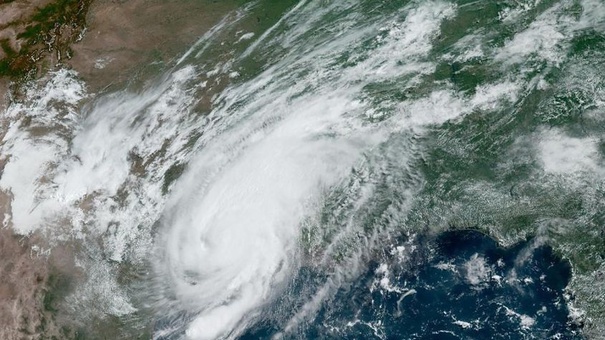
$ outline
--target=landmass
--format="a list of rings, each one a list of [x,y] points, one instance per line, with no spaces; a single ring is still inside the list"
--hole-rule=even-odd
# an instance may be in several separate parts
[[[85,82],[90,93],[101,93],[136,82],[144,82],[149,76],[166,67],[228,11],[234,8],[232,2],[195,1],[91,0],[1,0],[0,5],[0,110],[4,111],[10,103],[18,100],[28,82],[42,81],[49,72],[61,68],[75,69]],[[0,228],[0,332],[0,339],[105,339],[113,335],[121,338],[119,321],[113,320],[96,320],[92,326],[83,327],[60,311],[61,299],[82,276],[73,263],[77,244],[52,245],[52,249],[42,234],[35,233],[25,236],[15,234],[7,218],[10,213],[10,193],[0,192],[0,218],[4,217],[5,222]],[[9,121],[4,117],[0,117],[0,138],[6,134]],[[0,177],[7,160],[0,156]]]

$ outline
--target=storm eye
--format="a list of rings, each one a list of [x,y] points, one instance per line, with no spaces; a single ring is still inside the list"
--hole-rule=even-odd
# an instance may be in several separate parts
[[[194,286],[198,285],[202,278],[200,274],[196,271],[190,270],[185,270],[183,274],[183,278],[189,285]]]

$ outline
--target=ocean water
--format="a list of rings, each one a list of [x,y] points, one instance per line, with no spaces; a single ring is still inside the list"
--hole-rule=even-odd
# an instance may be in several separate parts
[[[605,4],[598,0],[406,1],[268,1],[247,2],[215,26],[142,89],[126,89],[101,95],[91,94],[73,70],[52,72],[45,84],[29,87],[27,98],[10,106],[4,115],[8,127],[0,148],[7,160],[0,182],[0,188],[11,193],[11,213],[3,220],[21,234],[42,233],[54,244],[77,244],[76,262],[86,278],[70,291],[62,305],[90,338],[102,337],[105,329],[117,329],[123,338],[148,337],[157,339],[358,338],[484,339],[599,338],[605,331],[604,230],[605,96]],[[98,318],[107,323],[87,329]]]
[[[534,240],[520,243],[510,248],[502,248],[492,239],[478,232],[465,230],[444,232],[436,237],[424,239],[412,253],[413,263],[402,259],[401,252],[388,255],[369,263],[365,272],[339,289],[333,297],[324,303],[313,320],[283,338],[378,339],[582,339],[579,326],[571,323],[564,295],[571,276],[570,264],[555,255],[549,246],[536,244]],[[268,318],[251,327],[240,339],[261,339],[274,337],[282,328],[278,318]],[[295,295],[312,277],[305,267],[288,294]],[[288,310],[281,300],[274,307],[284,312]]]

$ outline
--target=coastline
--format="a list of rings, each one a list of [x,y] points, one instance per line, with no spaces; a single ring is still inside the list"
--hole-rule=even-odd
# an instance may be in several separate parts
[[[59,50],[51,50],[35,63],[35,71],[24,75],[0,77],[0,110],[20,101],[20,89],[30,84],[50,82],[48,75],[59,69],[70,69],[85,90],[85,96],[74,103],[76,112],[90,112],[86,106],[107,94],[126,92],[136,101],[159,75],[166,73],[184,51],[232,8],[224,3],[173,1],[154,1],[130,0],[124,1],[94,0],[87,9],[86,24],[82,30],[82,38],[69,44],[70,58],[57,58]],[[6,328],[13,333],[0,334],[0,338],[17,338],[21,335],[35,339],[54,334],[61,338],[150,338],[150,316],[144,308],[125,316],[96,316],[101,309],[86,299],[91,314],[74,321],[75,311],[61,304],[61,299],[74,287],[86,281],[83,267],[93,268],[93,261],[75,266],[75,258],[88,255],[84,245],[98,248],[103,263],[107,262],[107,276],[115,277],[119,286],[131,291],[142,278],[140,265],[120,256],[115,260],[96,237],[113,240],[120,223],[104,224],[101,233],[107,228],[106,233],[76,240],[68,239],[57,240],[44,234],[49,230],[17,235],[12,228],[10,214],[11,192],[0,192],[0,216],[4,216],[5,224],[0,231],[0,245],[7,250],[0,256],[7,263],[0,263],[0,273],[6,272],[4,281],[0,280],[0,298],[12,306],[21,302],[31,308],[0,311],[0,318],[12,312],[14,323]],[[458,185],[474,170],[476,176],[468,183],[483,183],[488,178],[484,167],[464,164],[457,171],[443,165],[448,151],[460,151],[453,146],[457,140],[464,146],[474,136],[465,137],[472,127],[478,127],[484,116],[477,114],[469,117],[467,128],[434,131],[441,139],[444,152],[422,159],[426,172],[434,172],[432,192],[424,193],[429,197],[443,198],[437,210],[434,205],[418,205],[418,222],[437,227],[459,221],[460,228],[472,230],[495,239],[503,247],[514,245],[519,240],[537,236],[558,240],[557,254],[572,262],[574,269],[568,288],[579,298],[569,305],[571,318],[586,319],[586,336],[598,334],[601,326],[589,318],[595,314],[599,320],[602,313],[601,288],[593,283],[603,280],[603,270],[589,266],[599,259],[589,260],[588,255],[603,256],[593,251],[581,252],[585,244],[579,239],[586,233],[577,227],[577,236],[560,234],[557,225],[547,226],[532,222],[530,212],[543,211],[540,205],[532,205],[526,210],[528,201],[536,204],[534,192],[523,196],[511,188],[492,188],[493,197],[501,198],[502,204],[487,205],[483,195],[490,187],[483,187],[473,196],[466,191],[462,197],[450,196],[443,183]],[[194,88],[196,104],[193,114],[201,119],[215,105],[214,98],[226,88],[254,73],[257,66],[252,58],[231,77],[228,73],[210,76],[201,72],[203,86]],[[162,145],[155,152],[139,155],[136,147],[127,155],[131,173],[140,178],[147,176],[146,167],[167,149]],[[4,137],[10,124],[21,127],[32,136],[54,133],[53,129],[39,124],[30,128],[23,117],[0,117],[0,136]],[[561,210],[561,206],[576,208],[577,198],[563,203],[564,196],[551,194],[562,198],[543,204],[552,208],[551,214],[574,221],[576,215]],[[179,160],[162,175],[164,196],[188,164]],[[87,192],[77,204],[84,213],[95,210],[96,192]],[[123,186],[115,197],[118,203],[126,200],[128,187]],[[208,54],[220,60],[230,52],[211,50]],[[0,154],[0,177],[8,158]],[[452,208],[453,201],[472,208],[467,210]],[[201,134],[192,135],[187,145],[194,145]],[[21,284],[21,273],[35,273]],[[73,221],[64,220],[65,231],[72,226]],[[96,112],[101,117],[113,107]],[[150,132],[152,137],[162,142],[163,137]],[[260,19],[255,15],[250,17],[253,22]],[[213,64],[214,60],[202,59],[206,63]],[[532,233],[532,225],[541,226]],[[133,306],[139,306],[141,301],[134,301]],[[456,72],[452,66],[450,78]],[[206,79],[212,85],[206,89]],[[125,227],[138,225],[122,223]],[[94,283],[88,287],[94,291]],[[110,292],[106,289],[98,295]],[[46,177],[37,177],[41,182]],[[224,41],[222,36],[215,40]]]

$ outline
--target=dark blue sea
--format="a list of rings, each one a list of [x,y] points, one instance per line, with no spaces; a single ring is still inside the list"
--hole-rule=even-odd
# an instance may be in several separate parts
[[[463,230],[447,232],[424,242],[423,248],[415,251],[416,256],[402,264],[399,256],[392,256],[370,263],[366,271],[350,284],[344,286],[322,306],[314,319],[303,324],[291,334],[285,334],[283,338],[312,339],[580,339],[578,332],[580,326],[571,321],[565,297],[565,289],[571,277],[571,269],[568,262],[556,256],[550,246],[541,244],[535,238],[506,249],[501,247],[492,239],[479,232]],[[260,321],[240,338],[246,340],[271,338],[283,329],[278,316]],[[299,287],[304,287],[303,281],[314,279],[314,274],[303,269],[298,280]],[[295,288],[290,291],[290,295],[297,295]],[[287,310],[281,306],[281,312],[287,314]]]

